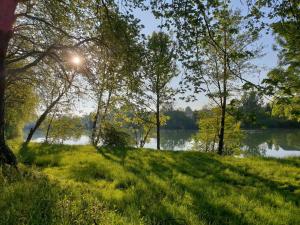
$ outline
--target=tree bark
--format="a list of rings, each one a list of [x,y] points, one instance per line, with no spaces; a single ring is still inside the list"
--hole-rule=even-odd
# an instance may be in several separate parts
[[[157,133],[157,149],[160,150],[160,98],[159,94],[157,94],[157,98],[156,111],[156,117]]]
[[[4,163],[12,165],[16,165],[17,161],[15,156],[8,146],[7,146],[5,138],[5,97],[6,83],[6,79],[4,63],[4,57],[1,56],[0,59],[0,163]],[[0,30],[0,42],[3,41],[3,32],[2,34]]]
[[[101,122],[102,124],[105,120],[108,112],[108,108],[110,107],[110,103],[113,92],[112,87],[109,91],[107,100],[104,106],[104,111],[102,117],[100,114],[99,117],[100,121],[98,121],[99,125],[99,127],[96,137],[96,141],[95,139],[96,145],[94,146],[97,146],[98,145],[100,141],[101,135],[103,135],[103,132],[101,126]],[[102,107],[101,105],[100,109],[101,111],[101,107]]]
[[[145,135],[140,142],[140,148],[143,148],[145,144],[151,130],[152,129],[148,129],[148,130]]]
[[[219,141],[218,150],[218,154],[222,155],[223,154],[224,144],[224,140],[225,124],[226,108],[226,97],[224,97],[223,103],[221,111],[221,122],[220,126]]]
[[[45,143],[48,143],[49,136],[52,124],[54,118],[56,113],[54,112],[49,122],[46,133],[45,138]]]
[[[227,65],[227,32],[225,28],[224,31],[224,61],[223,65],[224,69],[223,74],[223,101],[221,107],[221,117],[220,130],[219,137],[218,154],[221,155],[223,154],[224,150],[224,141],[225,123],[226,112],[227,96],[227,80],[228,76]]]
[[[6,82],[6,78],[5,59],[8,47],[8,44],[11,38],[12,34],[12,25],[15,19],[15,15],[14,15],[17,4],[17,0],[0,0],[0,7],[1,11],[0,18],[0,163],[8,164],[16,166],[17,162],[16,158],[14,154],[8,146],[7,146],[5,138],[5,100]]]
[[[23,147],[26,147],[28,145],[37,129],[39,128],[42,123],[46,118],[47,116],[53,108],[60,100],[63,97],[64,93],[63,91],[48,107],[44,112],[38,119],[36,122],[34,127],[30,129],[30,131],[24,144],[23,143]]]
[[[98,99],[97,110],[93,120],[92,128],[91,141],[94,146],[97,147],[98,144],[96,139],[97,127],[97,123],[99,119],[100,111],[101,99],[101,97],[99,101]]]

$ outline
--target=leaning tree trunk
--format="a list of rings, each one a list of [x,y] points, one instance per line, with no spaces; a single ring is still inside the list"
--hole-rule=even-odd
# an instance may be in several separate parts
[[[49,137],[52,124],[54,118],[56,113],[54,112],[49,122],[46,133],[45,138],[45,143],[49,143],[48,142]]]
[[[8,47],[8,44],[12,35],[12,25],[15,19],[14,13],[16,8],[17,2],[16,0],[0,0],[0,7],[1,11],[0,16],[0,163],[4,163],[12,165],[16,165],[17,163],[16,157],[7,145],[5,139],[5,102],[6,80],[5,59]]]
[[[36,131],[47,117],[48,115],[51,111],[53,109],[63,96],[65,92],[62,92],[48,107],[38,119],[35,124],[33,128],[31,128],[28,135],[26,140],[23,145],[23,147],[27,147],[33,136]]]

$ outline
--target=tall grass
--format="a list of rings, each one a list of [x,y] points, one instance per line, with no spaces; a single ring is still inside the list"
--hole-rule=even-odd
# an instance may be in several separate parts
[[[21,174],[15,173],[8,169],[2,169],[0,180],[0,224],[127,224],[168,224],[173,225],[190,224],[230,224],[234,225],[261,224],[295,225],[300,224],[300,158],[280,159],[220,157],[216,155],[193,152],[177,152],[134,149],[101,149],[97,151],[91,146],[76,146],[32,144],[18,154],[20,159],[25,164],[20,167]]]

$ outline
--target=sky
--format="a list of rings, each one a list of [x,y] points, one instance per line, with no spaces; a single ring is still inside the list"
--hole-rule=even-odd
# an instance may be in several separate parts
[[[263,46],[263,56],[253,61],[255,65],[259,66],[260,70],[261,71],[254,74],[248,75],[247,79],[254,83],[259,83],[265,78],[268,71],[276,66],[278,61],[277,54],[272,47],[275,43],[274,38],[271,33],[267,34],[263,32],[257,44]],[[139,19],[144,26],[142,33],[148,36],[155,31],[159,31],[160,20],[155,19],[151,11],[143,11],[139,9],[134,9],[134,16]],[[193,102],[188,102],[179,99],[179,95],[177,98],[174,105],[175,108],[180,108],[184,109],[185,107],[190,106],[194,110],[199,110],[204,106],[210,103],[209,99],[205,95],[205,93],[202,93],[197,96],[197,100]],[[242,14],[245,11],[246,7],[242,5],[240,0],[233,0],[232,3],[233,8],[238,8],[242,10]],[[87,113],[93,111],[93,106],[90,102],[86,102],[83,107]],[[172,80],[171,85],[172,87],[177,88],[178,84],[182,77],[180,74],[178,77]]]
[[[247,79],[254,83],[259,83],[266,77],[267,71],[276,66],[277,62],[277,54],[272,47],[275,43],[274,38],[271,33],[267,34],[263,32],[257,44],[263,46],[263,56],[253,61],[255,65],[259,66],[260,72],[254,74],[248,75]],[[146,27],[142,31],[144,34],[149,35],[154,31],[159,31],[158,25],[160,25],[160,20],[157,20],[150,11],[142,11],[138,9],[134,11],[134,15],[141,20],[141,23]],[[197,101],[191,102],[186,102],[177,98],[175,102],[175,108],[184,108],[190,106],[193,110],[197,110],[208,104],[211,101],[205,96],[205,92],[197,96],[198,97]],[[232,6],[235,8],[238,8],[242,10],[242,14],[245,9],[245,6],[241,4],[241,0],[233,0]],[[178,87],[178,84],[181,79],[181,75],[172,81],[171,86]]]

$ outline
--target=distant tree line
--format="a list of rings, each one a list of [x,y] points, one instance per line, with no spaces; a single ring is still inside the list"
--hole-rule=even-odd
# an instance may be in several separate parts
[[[273,108],[276,107],[272,102],[264,103],[261,96],[258,92],[254,91],[245,91],[241,99],[237,100],[237,99],[231,101],[229,105],[229,113],[233,115],[237,121],[241,121],[241,129],[249,129],[272,128],[300,128],[300,124],[298,120],[294,118],[295,119],[290,119],[282,115],[275,114]]]

